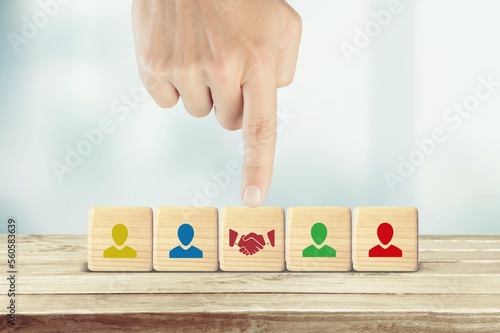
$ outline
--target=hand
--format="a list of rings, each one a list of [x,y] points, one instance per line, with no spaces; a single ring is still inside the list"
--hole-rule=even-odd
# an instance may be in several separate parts
[[[139,73],[146,87],[159,105],[167,108],[175,105],[181,95],[186,111],[197,117],[208,115],[214,105],[216,117],[222,126],[229,130],[243,129],[243,137],[245,145],[245,154],[242,172],[242,195],[244,203],[249,206],[260,206],[265,199],[271,181],[276,139],[276,89],[291,83],[294,77],[301,32],[301,18],[284,0],[134,0],[133,5],[133,25]]]
[[[240,239],[238,243],[238,245],[240,248],[240,252],[248,256],[248,255],[252,255],[256,253],[260,250],[265,246],[265,241],[263,236],[262,235],[258,235],[253,232],[247,235],[243,235]]]

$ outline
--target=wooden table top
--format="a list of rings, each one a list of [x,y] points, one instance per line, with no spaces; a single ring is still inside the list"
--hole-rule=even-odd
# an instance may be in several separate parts
[[[500,332],[500,236],[421,236],[419,242],[419,271],[408,273],[359,273],[354,271],[341,273],[233,273],[221,272],[203,273],[147,272],[135,273],[89,272],[86,265],[87,235],[17,235],[17,324],[10,327],[3,315],[0,324],[0,332],[121,332],[125,330],[135,332],[163,331],[268,332],[282,331],[333,332],[400,332],[404,330],[442,332]],[[6,235],[1,235],[0,256],[4,275],[7,270]],[[6,312],[8,281],[3,277],[0,281],[1,296],[0,307]]]

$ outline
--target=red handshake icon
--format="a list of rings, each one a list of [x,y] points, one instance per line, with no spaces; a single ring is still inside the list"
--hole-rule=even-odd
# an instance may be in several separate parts
[[[253,232],[241,236],[237,244],[239,248],[239,252],[247,256],[249,255],[253,255],[263,249],[266,245],[266,241],[263,235]],[[239,233],[229,228],[229,244],[232,248],[236,244],[236,240]],[[267,232],[267,236],[269,241],[268,245],[269,243],[273,248],[275,245],[275,231],[274,229]]]

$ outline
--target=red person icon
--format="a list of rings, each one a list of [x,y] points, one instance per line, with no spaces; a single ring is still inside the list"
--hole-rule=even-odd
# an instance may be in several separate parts
[[[394,245],[391,245],[387,247],[382,247],[381,245],[377,245],[369,250],[369,257],[402,257],[402,250]],[[393,237],[394,231],[392,225],[386,222],[383,222],[378,226],[377,233],[379,240],[384,246],[390,243]]]

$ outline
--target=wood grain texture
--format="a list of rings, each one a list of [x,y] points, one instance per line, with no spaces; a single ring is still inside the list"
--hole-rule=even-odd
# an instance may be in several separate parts
[[[218,213],[216,208],[212,207],[159,207],[155,209],[154,228],[153,251],[153,266],[156,271],[218,271]],[[190,224],[194,230],[194,237],[190,245],[183,247],[194,246],[202,251],[202,258],[170,258],[170,251],[175,248],[181,246],[178,236],[178,228],[184,224]]]
[[[190,332],[267,332],[271,331],[344,332],[402,332],[406,331],[447,332],[500,332],[500,236],[421,236],[419,252],[428,254],[425,260],[420,259],[419,270],[415,272],[351,272],[328,273],[286,272],[255,273],[211,272],[204,273],[170,272],[89,272],[86,267],[87,235],[18,235],[18,321],[15,327],[8,326],[4,316],[0,322],[0,332],[148,332],[167,331]],[[7,279],[0,279],[0,290],[7,290]],[[6,304],[7,296],[3,292],[0,296],[0,304]],[[6,257],[6,247],[1,246],[0,257]],[[0,268],[6,272],[6,261],[1,261]],[[0,244],[5,244],[6,236],[0,234]]]
[[[354,209],[353,224],[353,268],[357,271],[416,271],[418,268],[418,216],[417,209],[413,207],[358,207]],[[401,253],[401,257],[385,257],[373,256],[372,251],[382,253],[387,249],[390,250],[390,246]],[[389,225],[389,232],[384,232],[380,233],[381,227]],[[381,233],[388,239],[384,241],[384,236],[379,238]]]
[[[286,228],[286,240],[285,244],[286,260],[286,266],[289,271],[347,271],[351,270],[351,212],[350,208],[342,207],[291,207],[287,209]],[[326,245],[335,251],[335,257],[304,257],[303,251],[308,248],[319,249]],[[317,223],[321,223],[325,225],[327,231],[326,238],[321,244],[316,244],[312,236],[312,227]]]
[[[297,312],[317,312],[330,313],[349,312],[353,313],[366,312],[388,312],[399,313],[412,312],[453,313],[486,314],[500,313],[498,295],[484,295],[479,298],[472,294],[457,295],[449,294],[444,295],[438,294],[406,295],[386,294],[381,295],[369,294],[340,294],[292,293],[272,293],[273,299],[268,301],[262,306],[267,293],[254,292],[256,293],[226,293],[154,294],[148,295],[146,300],[142,294],[75,294],[70,297],[59,294],[44,295],[32,294],[19,296],[20,301],[23,305],[23,314],[61,315],[66,314],[120,314],[124,312],[129,313],[163,313],[167,310],[172,313],[200,312],[221,313],[229,312],[237,313],[282,312],[292,313]],[[41,304],[50,306],[40,308]],[[296,304],[299,298],[301,303]]]
[[[223,207],[220,214],[219,241],[219,254],[220,268],[225,271],[281,271],[285,269],[284,238],[284,210],[279,207],[261,207],[257,208],[239,207]],[[238,244],[243,236],[253,233],[263,236],[265,244],[258,252],[252,255],[245,255],[240,252],[241,247]],[[234,246],[230,246],[230,229],[237,233],[237,237]],[[273,247],[272,242],[267,233],[274,230],[274,239],[275,243]]]
[[[24,316],[16,327],[6,327],[0,323],[0,328],[6,332],[39,333],[68,332],[80,333],[95,332],[109,333],[118,332],[190,332],[309,332],[313,333],[336,332],[351,332],[355,333],[378,332],[390,333],[413,332],[458,333],[498,333],[500,329],[500,314],[485,314],[469,315],[446,313],[375,313],[371,312],[357,313],[334,313],[312,312],[295,313],[281,312],[239,313],[205,313],[196,312],[192,313],[173,314],[169,313],[155,314],[142,313],[138,314],[126,314],[58,315]]]
[[[308,293],[361,293],[384,294],[392,293],[421,294],[425,293],[444,294],[452,293],[457,294],[490,294],[492,288],[498,287],[500,275],[496,273],[482,274],[445,274],[430,273],[419,275],[416,279],[415,274],[351,273],[301,273],[297,272],[273,273],[198,273],[178,273],[164,272],[142,273],[102,273],[76,272],[72,274],[64,274],[28,275],[22,277],[23,283],[20,287],[20,292],[45,294],[50,293],[82,293],[103,294],[112,292],[116,293],[137,294],[171,293],[175,294],[208,292],[213,293],[233,293],[237,292],[246,293],[258,292],[267,293],[292,293],[301,290]],[[3,280],[0,285],[7,286]]]
[[[152,268],[152,237],[153,233],[152,224],[152,210],[148,207],[92,207],[89,209],[88,252],[88,268],[92,271],[150,271]],[[119,241],[119,237],[113,233],[116,225],[125,225],[126,234],[123,236],[126,241],[122,244],[115,244],[115,241]],[[117,257],[117,253],[125,250],[130,250],[124,254],[129,257]],[[105,252],[111,250],[110,255],[106,258]],[[130,253],[134,253],[134,256],[129,256]]]

